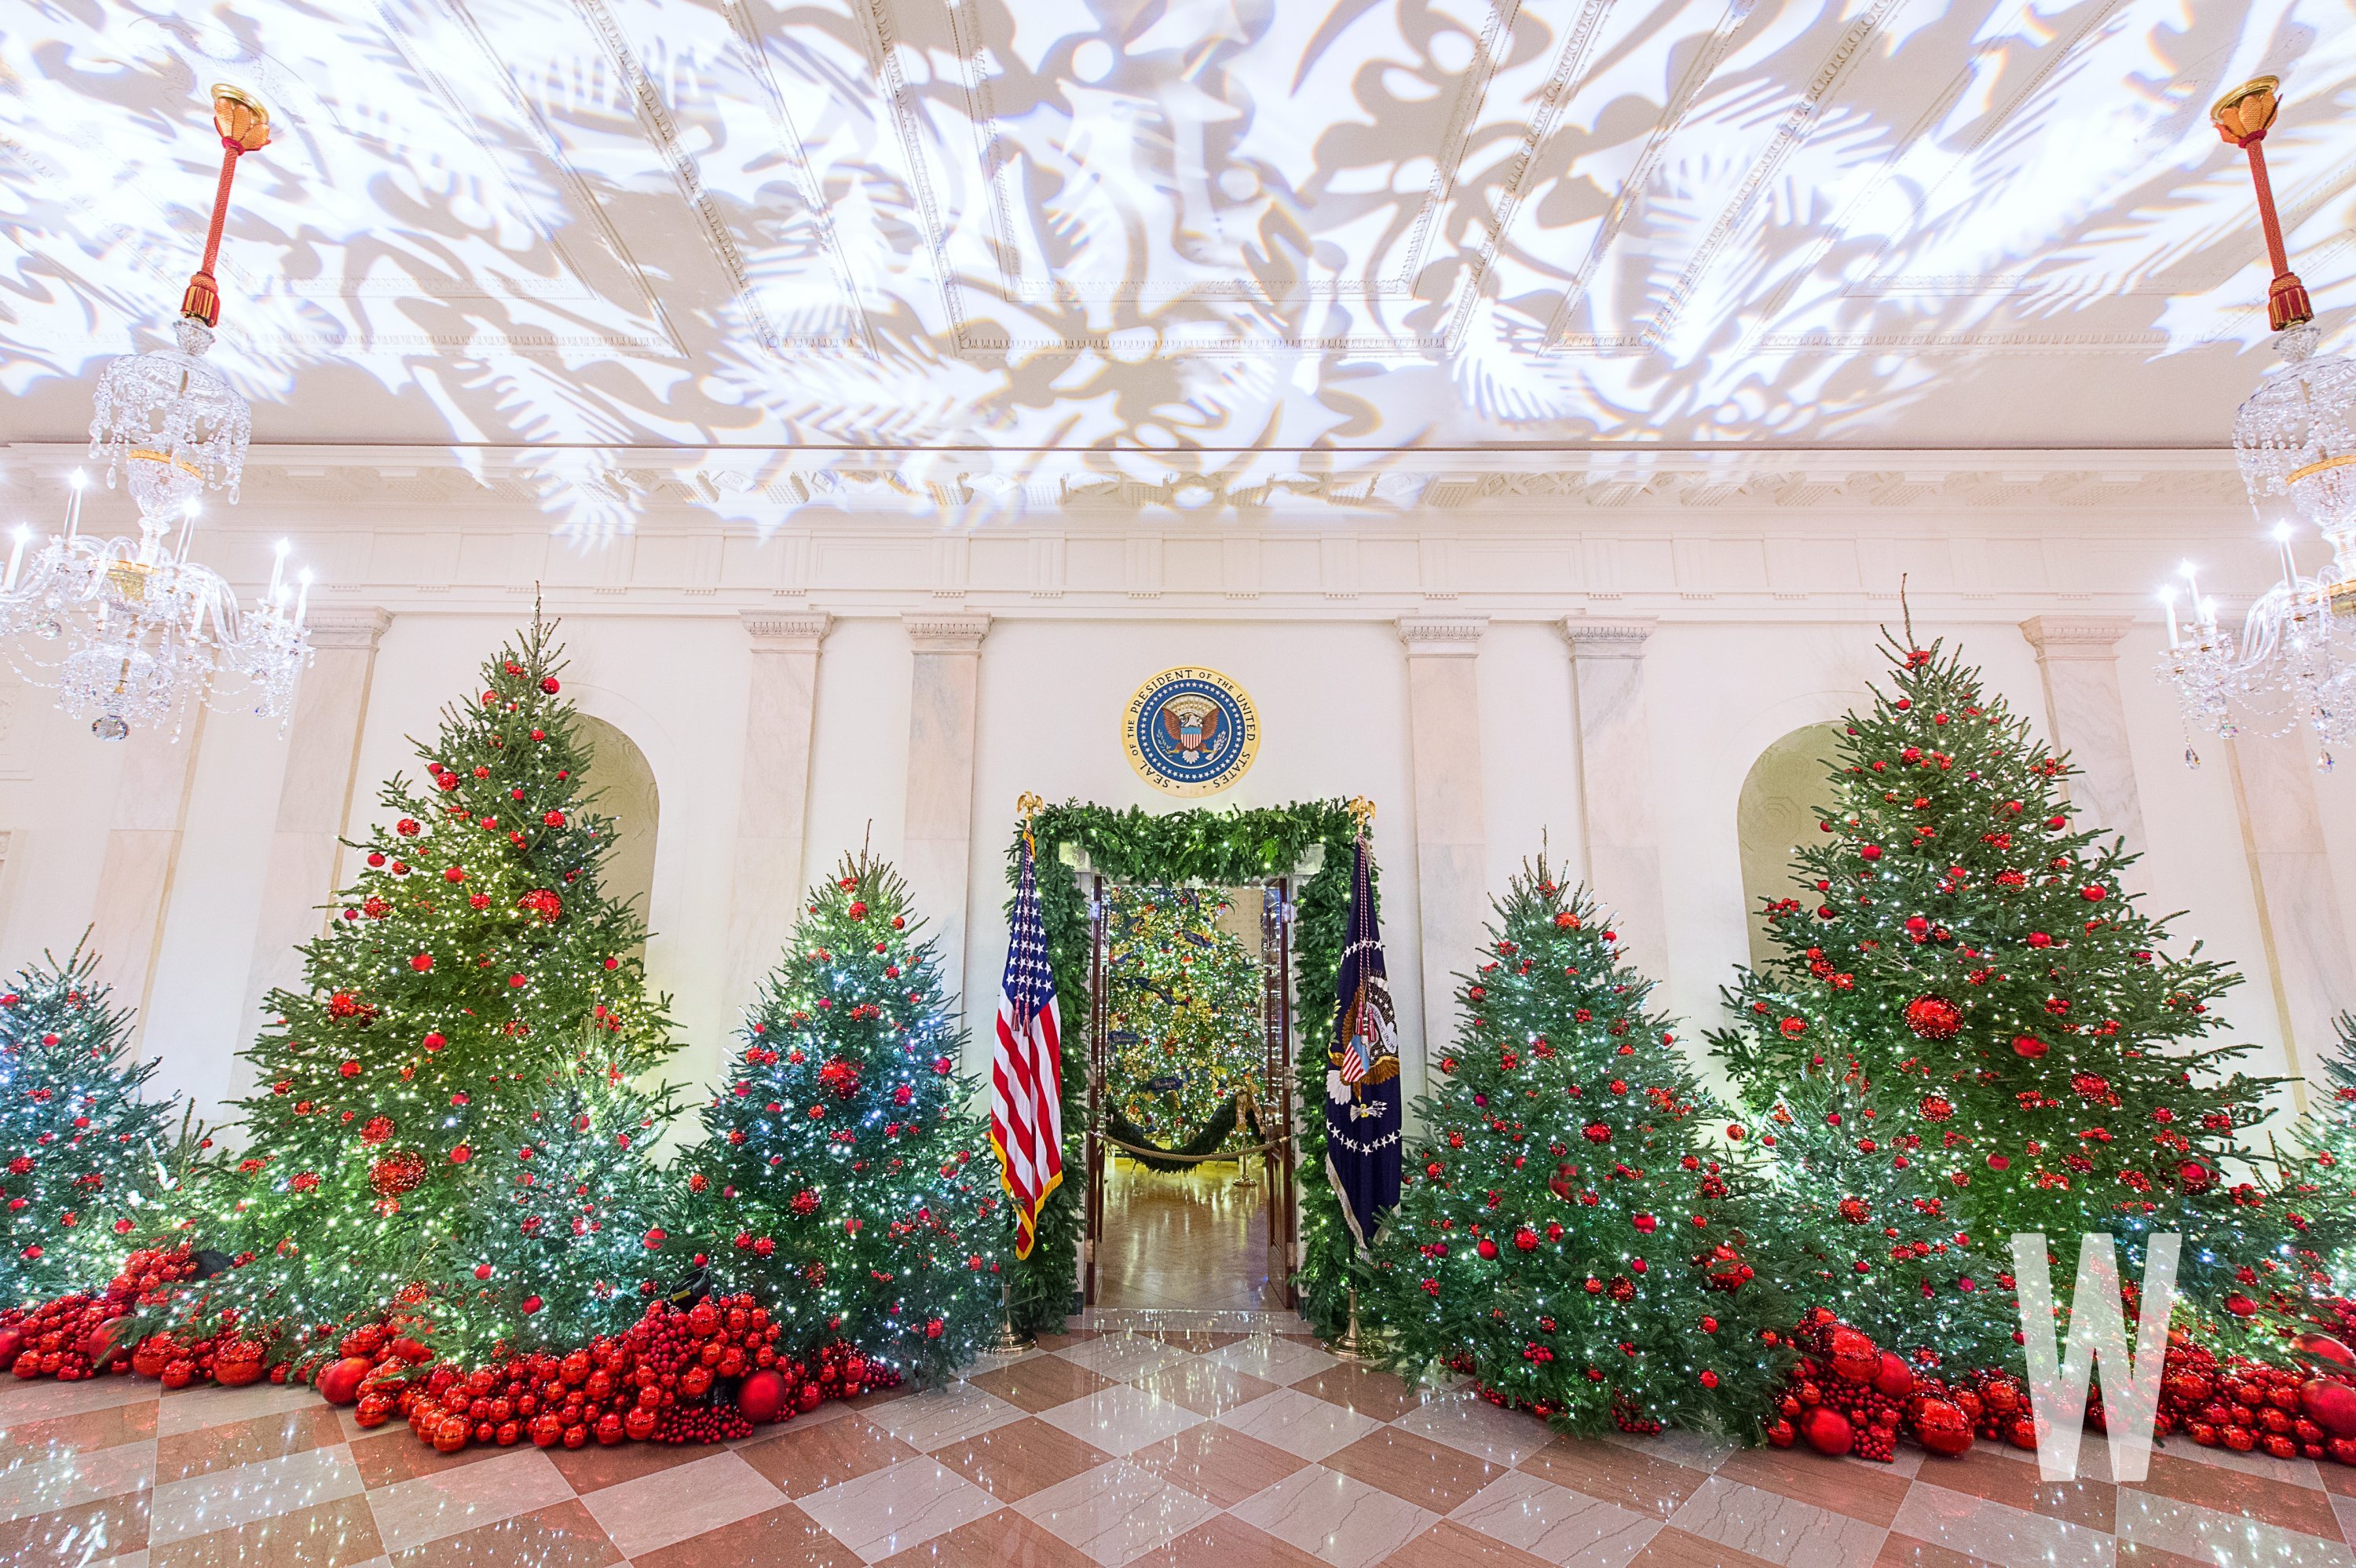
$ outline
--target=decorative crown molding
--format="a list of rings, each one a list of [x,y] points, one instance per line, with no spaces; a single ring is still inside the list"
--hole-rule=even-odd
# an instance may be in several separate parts
[[[392,621],[391,613],[375,606],[336,605],[313,608],[306,616],[305,626],[314,650],[352,650],[373,651]]]
[[[1489,617],[1475,615],[1450,616],[1401,616],[1394,624],[1409,656],[1472,656],[1477,655],[1479,644],[1489,624]]]
[[[902,622],[918,654],[977,654],[993,618],[986,612],[963,612],[959,613],[904,613]]]
[[[1645,644],[1659,624],[1655,618],[1628,617],[1606,620],[1569,615],[1558,624],[1575,658],[1585,659],[1607,658],[1641,659]]]
[[[2112,661],[2115,656],[2115,645],[2136,624],[2132,616],[2089,613],[2051,613],[2033,616],[2019,623],[2021,633],[2044,660]]]
[[[740,619],[756,652],[817,653],[833,624],[834,616],[822,612],[782,612],[760,610],[740,612]]]

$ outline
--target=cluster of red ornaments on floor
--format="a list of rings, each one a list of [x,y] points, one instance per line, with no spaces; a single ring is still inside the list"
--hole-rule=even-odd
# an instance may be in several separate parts
[[[1782,1448],[1802,1442],[1820,1454],[1889,1462],[1901,1437],[1909,1437],[1933,1455],[1958,1456],[1980,1438],[2034,1451],[2038,1431],[2028,1389],[2012,1374],[1983,1370],[1949,1381],[1919,1371],[1819,1308],[1791,1336],[1801,1354],[1766,1435]],[[2222,1360],[2177,1329],[2169,1337],[2153,1434],[2159,1438],[2179,1432],[2200,1445],[2356,1466],[2356,1354],[2342,1339],[2319,1331],[2302,1332],[2288,1342],[2304,1367],[2271,1366],[2235,1355]],[[2098,1390],[2089,1388],[2084,1421],[2097,1432],[2107,1425]],[[2356,1335],[2356,1303],[2332,1302],[2341,1332]]]
[[[160,1303],[171,1287],[200,1272],[194,1255],[181,1250],[136,1252],[103,1293],[67,1296],[34,1308],[0,1311],[0,1368],[22,1379],[77,1380],[127,1371],[177,1388],[205,1380],[233,1387],[259,1381],[312,1382],[330,1403],[354,1405],[357,1423],[373,1428],[400,1414],[421,1439],[447,1453],[476,1445],[583,1445],[635,1441],[702,1445],[749,1435],[756,1425],[792,1418],[822,1403],[897,1385],[898,1374],[839,1341],[804,1360],[777,1352],[778,1327],[750,1294],[680,1307],[658,1301],[626,1332],[564,1353],[533,1352],[470,1370],[440,1363],[417,1336],[412,1306],[376,1324],[313,1330],[314,1350],[265,1368],[269,1345],[228,1328],[198,1342],[158,1333],[132,1344],[123,1325],[140,1305]]]
[[[839,1341],[801,1360],[776,1352],[779,1328],[750,1294],[682,1307],[658,1301],[626,1332],[564,1353],[536,1351],[470,1370],[440,1363],[416,1335],[412,1306],[376,1324],[313,1329],[310,1352],[265,1367],[269,1346],[230,1327],[193,1343],[158,1333],[132,1344],[123,1326],[134,1311],[201,1272],[197,1256],[184,1249],[137,1251],[105,1290],[0,1312],[0,1368],[19,1378],[71,1381],[127,1371],[177,1388],[198,1382],[307,1381],[370,1428],[402,1415],[419,1438],[447,1453],[473,1445],[706,1444],[749,1435],[755,1427],[898,1383],[898,1375]],[[1789,1337],[1800,1357],[1765,1433],[1772,1445],[1888,1462],[1902,1437],[1938,1456],[1959,1456],[1980,1438],[2033,1451],[2038,1433],[2027,1389],[2010,1373],[1983,1370],[1950,1379],[1930,1374],[1817,1308]],[[2170,1335],[2154,1435],[2181,1433],[2198,1445],[2356,1466],[2356,1353],[2340,1336],[2310,1330],[2288,1341],[2300,1367],[2266,1365],[2237,1356],[2222,1360],[2179,1329]],[[1614,1407],[1616,1424],[1632,1434],[1660,1430],[1639,1412]],[[2356,1339],[2356,1302],[2331,1303],[2340,1333]],[[2105,1422],[2099,1397],[2090,1390],[2085,1420],[2099,1431]],[[1484,1388],[1494,1403],[1516,1403]]]

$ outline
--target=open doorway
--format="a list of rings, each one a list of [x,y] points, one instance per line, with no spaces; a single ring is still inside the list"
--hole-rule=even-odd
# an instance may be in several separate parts
[[[1289,956],[1281,884],[1213,886],[1126,883],[1102,885],[1094,902],[1098,938],[1092,1009],[1096,1082],[1107,1138],[1098,1171],[1095,1304],[1103,1307],[1273,1309],[1287,1305],[1286,1272],[1269,1208],[1290,1197],[1290,1179],[1270,1164],[1269,1132],[1280,1125]]]

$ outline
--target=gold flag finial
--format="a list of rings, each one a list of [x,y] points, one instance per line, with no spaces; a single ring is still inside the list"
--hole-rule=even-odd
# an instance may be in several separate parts
[[[1041,796],[1034,793],[1025,792],[1018,796],[1017,812],[1027,825],[1044,807],[1044,804]]]
[[[1370,827],[1376,815],[1376,804],[1362,795],[1350,799],[1346,807],[1353,817],[1361,835]]]

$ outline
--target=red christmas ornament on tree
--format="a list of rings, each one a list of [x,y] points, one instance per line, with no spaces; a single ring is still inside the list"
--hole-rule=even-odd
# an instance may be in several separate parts
[[[1915,998],[1907,1005],[1905,1014],[1906,1026],[1916,1037],[1927,1040],[1944,1040],[1952,1038],[1961,1031],[1963,1021],[1961,1011],[1952,1001],[1935,995],[1924,995]]]
[[[424,1180],[425,1166],[423,1157],[412,1150],[395,1150],[375,1160],[369,1168],[369,1181],[372,1189],[382,1198],[396,1198],[415,1189]]]

